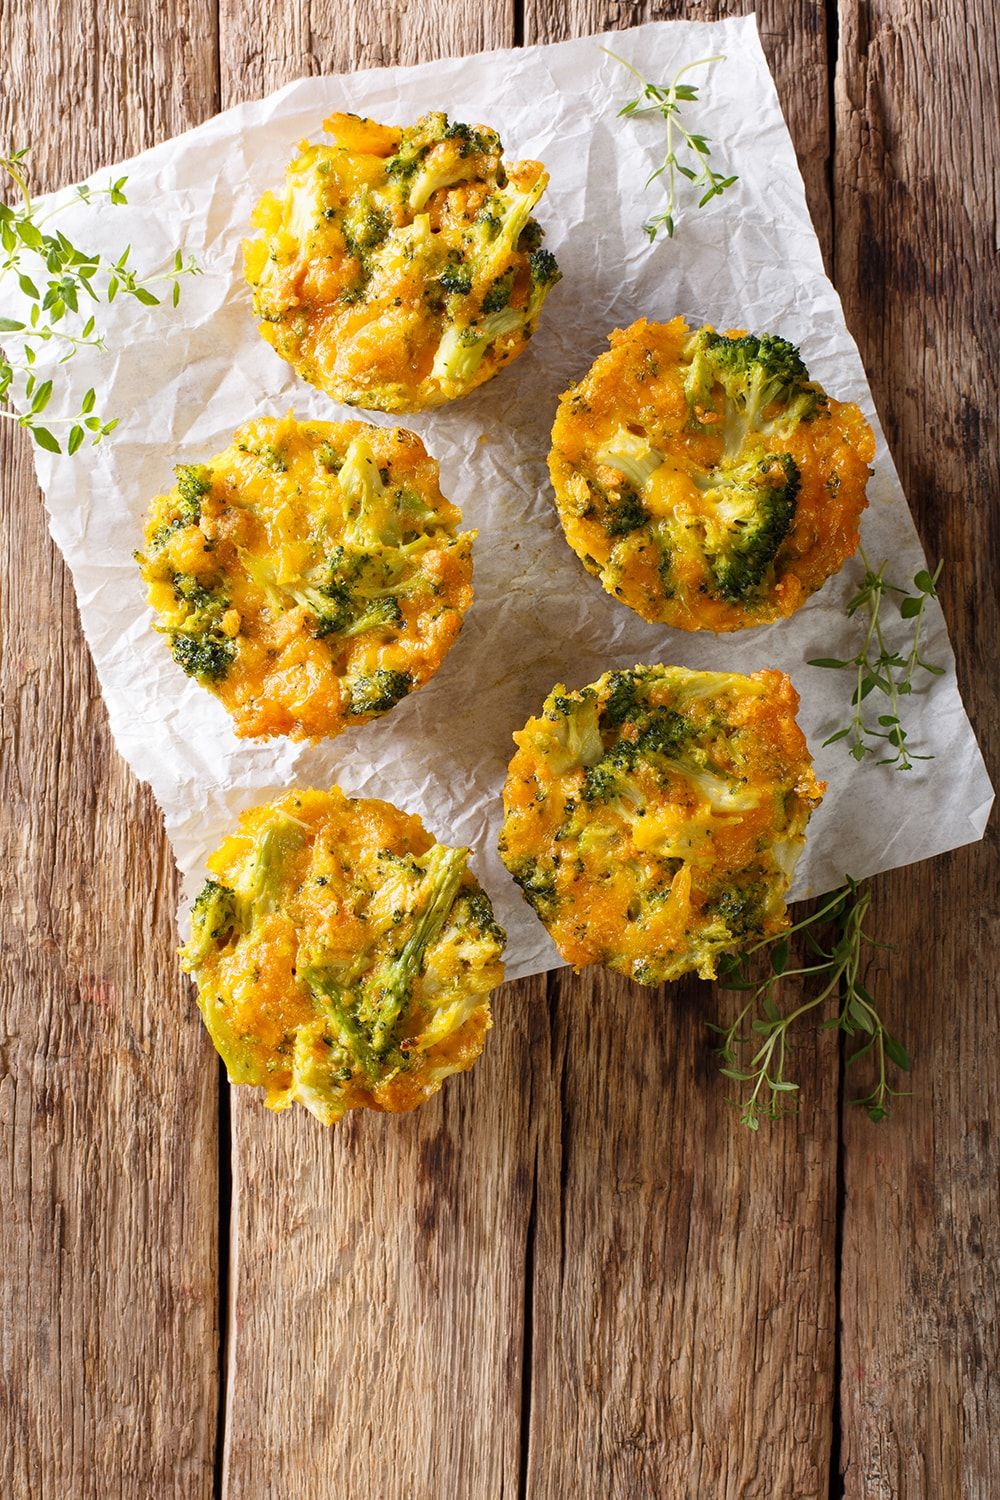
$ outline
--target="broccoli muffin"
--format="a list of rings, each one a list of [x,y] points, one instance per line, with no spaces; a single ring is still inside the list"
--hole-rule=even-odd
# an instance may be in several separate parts
[[[489,993],[503,981],[504,932],[495,921],[490,902],[467,866],[468,851],[436,844],[419,819],[379,800],[350,800],[337,788],[330,791],[293,791],[243,814],[238,828],[207,861],[211,875],[196,900],[181,965],[195,977],[201,1013],[232,1082],[261,1086],[267,1106],[278,1111],[297,1101],[327,1125],[354,1107],[399,1112],[414,1108],[439,1089],[445,1077],[473,1066],[491,1023]]]
[[[501,141],[493,129],[450,122],[444,113],[432,113],[403,129],[347,114],[335,114],[323,124],[334,144],[301,143],[280,195],[264,193],[252,218],[260,236],[244,242],[245,272],[262,335],[305,379],[342,403],[390,412],[417,411],[437,406],[474,390],[523,351],[535,328],[544,298],[560,276],[554,257],[540,246],[543,231],[530,215],[549,179],[540,162],[503,163]]]
[[[739,950],[787,926],[785,898],[811,813],[826,788],[814,778],[806,742],[794,718],[799,698],[784,673],[766,670],[747,676],[655,665],[608,673],[578,693],[557,685],[540,714],[513,736],[517,747],[505,783],[501,857],[567,962],[577,967],[600,962],[650,986],[692,972],[711,979],[720,954]]]
[[[647,620],[690,630],[733,631],[790,616],[856,550],[874,446],[873,434],[857,406],[832,400],[809,375],[795,347],[776,335],[720,334],[707,324],[693,333],[679,316],[666,325],[638,321],[610,338],[611,347],[561,399],[553,430],[549,466],[559,514],[569,545],[608,591]]]
[[[249,422],[236,431],[230,448],[205,464],[179,467],[174,489],[152,501],[145,530],[145,555],[137,555],[152,605],[178,665],[222,700],[240,736],[324,738],[383,714],[434,674],[460,629],[472,596],[472,532],[457,533],[461,513],[440,494],[437,465],[416,435],[404,429],[349,423],[300,422],[290,416]]]

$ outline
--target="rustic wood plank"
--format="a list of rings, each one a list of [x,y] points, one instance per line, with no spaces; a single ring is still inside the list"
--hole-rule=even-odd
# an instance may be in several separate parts
[[[540,1112],[528,1497],[604,1494],[625,1500],[638,1496],[826,1496],[833,1413],[837,1054],[832,1038],[805,1038],[795,1062],[805,1101],[800,1118],[750,1138],[725,1106],[726,1085],[715,1073],[704,1017],[733,1003],[696,982],[651,993],[609,976],[575,979],[561,974],[553,985],[550,1040],[555,1081]],[[761,6],[760,25],[823,236],[830,222],[825,180],[828,150],[825,33],[821,6],[795,3]],[[710,19],[749,8],[738,4],[633,6],[528,0],[526,42],[682,15]]]
[[[327,1500],[331,1494],[379,1496],[379,1500],[518,1494],[525,1284],[535,1149],[530,1034],[544,1018],[544,980],[501,991],[485,1055],[471,1075],[450,1081],[439,1096],[411,1117],[356,1117],[327,1132],[308,1117],[269,1117],[246,1091],[233,1092],[233,1208],[225,1492],[229,1500]],[[221,37],[224,103],[266,92],[301,73],[425,58],[513,41],[513,7],[471,3],[371,8],[349,4],[277,5],[262,0],[251,9],[222,0]]]
[[[428,1497],[516,1496],[519,1458],[524,1278],[532,1183],[525,1161],[534,1153],[534,1131],[528,1065],[531,1026],[542,1007],[539,985],[508,986],[497,998],[495,1028],[474,1073],[448,1083],[436,1098],[409,1117],[354,1116],[329,1132],[307,1116],[265,1117],[256,1099],[233,1099],[233,1242],[228,1413],[224,1495],[327,1500],[331,1494],[375,1495],[388,1500]]]
[[[1000,941],[996,896],[1000,875],[995,831],[986,843],[879,881],[876,915],[879,930],[897,947],[881,964],[883,985],[914,1055],[913,1098],[877,1133],[848,1108],[844,1122],[844,1213],[842,1273],[842,1456],[845,1496],[865,1500],[986,1500],[1000,1493],[1000,1292],[1000,1180],[997,1169],[996,1121],[1000,1118],[1000,1066],[996,1044],[1000,1016],[995,961]],[[1000,432],[995,391],[1000,352],[995,313],[998,146],[998,15],[989,0],[927,6],[916,0],[844,0],[837,90],[836,267],[849,319],[857,332],[886,429],[929,554],[947,558],[942,592],[971,716],[990,751],[1000,744],[994,665],[1000,641],[996,596]]]
[[[298,77],[375,66],[409,65],[441,57],[512,45],[514,37],[515,0],[422,0],[417,6],[400,0],[375,7],[360,0],[254,0],[251,5],[238,0],[219,0],[222,98],[225,105],[259,97]]]
[[[0,973],[0,1093],[6,1197],[0,1227],[3,1288],[0,1298],[0,1493],[23,1500],[57,1497],[207,1497],[212,1493],[217,1376],[217,1068],[174,960],[174,874],[156,809],[114,752],[66,572],[48,535],[26,440],[2,423],[0,463],[4,552],[0,857],[6,898]],[[35,183],[51,188],[190,125],[215,108],[215,17],[199,5],[163,4],[139,26],[133,3],[43,6],[14,0],[0,8],[0,47],[7,71],[0,111],[0,140],[32,144]]]

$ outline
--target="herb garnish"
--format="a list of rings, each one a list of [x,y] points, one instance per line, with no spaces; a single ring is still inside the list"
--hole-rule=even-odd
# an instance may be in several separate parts
[[[880,945],[863,930],[871,899],[869,887],[846,877],[846,885],[825,899],[816,912],[773,937],[760,940],[742,955],[727,955],[720,965],[720,986],[751,993],[730,1027],[710,1026],[722,1038],[718,1047],[724,1076],[749,1086],[745,1097],[737,1102],[741,1124],[756,1132],[761,1118],[773,1120],[793,1111],[799,1086],[785,1077],[787,1037],[792,1024],[833,998],[838,1003],[838,1011],[821,1023],[824,1029],[837,1027],[847,1035],[863,1038],[846,1060],[850,1066],[872,1051],[878,1075],[870,1093],[852,1100],[876,1123],[889,1115],[891,1100],[905,1095],[888,1084],[888,1064],[908,1073],[910,1064],[905,1047],[886,1030],[875,1000],[861,978],[863,949]],[[783,1013],[778,1006],[777,993],[781,980],[815,977],[820,983],[819,991]],[[769,946],[771,974],[759,982],[750,978],[746,959]],[[814,960],[788,970],[791,934],[801,933]],[[815,929],[827,924],[832,930],[824,945],[816,936]]]
[[[91,314],[75,326],[68,315],[81,318],[81,303],[87,312],[88,302],[111,304],[119,292],[146,306],[158,305],[161,299],[150,289],[155,283],[171,282],[171,303],[176,307],[180,296],[180,278],[200,271],[194,260],[177,249],[170,269],[144,278],[132,266],[130,245],[112,262],[76,246],[60,230],[46,231],[43,226],[75,200],[89,202],[104,196],[114,205],[126,203],[124,176],[101,189],[80,185],[73,196],[40,215],[36,213],[27,184],[25,162],[27,147],[0,156],[0,170],[14,182],[21,202],[13,206],[0,201],[0,282],[13,275],[31,307],[27,322],[0,317],[0,333],[19,335],[22,359],[10,359],[0,350],[0,402],[17,390],[29,407],[22,415],[11,409],[0,410],[0,416],[29,430],[39,447],[57,454],[64,450],[50,428],[67,425],[66,453],[75,454],[89,432],[95,445],[115,428],[118,418],[105,418],[95,413],[96,394],[92,388],[84,394],[76,416],[40,421],[53,393],[53,380],[38,381],[34,367],[39,347],[55,340],[65,349],[58,364],[65,364],[82,347],[107,348]]]
[[[707,138],[702,133],[689,131],[680,118],[680,104],[699,100],[698,86],[680,81],[690,70],[726,60],[722,54],[693,61],[680,68],[670,84],[654,84],[648,81],[626,60],[603,46],[602,51],[626,68],[642,85],[642,93],[624,105],[618,112],[618,118],[654,114],[660,114],[666,123],[666,149],[662,163],[648,176],[644,188],[665,174],[667,198],[665,209],[645,222],[643,227],[650,240],[654,241],[661,227],[670,238],[676,232],[678,175],[689,182],[701,193],[696,207],[701,208],[738,181],[738,177],[715,171],[709,164],[711,149]],[[680,161],[678,153],[687,150],[689,162]]]
[[[933,755],[917,754],[907,745],[907,733],[900,719],[900,697],[912,693],[915,672],[920,669],[936,676],[944,675],[944,668],[924,660],[919,651],[926,601],[937,598],[936,586],[944,563],[939,562],[933,574],[922,568],[912,580],[917,591],[913,596],[885,578],[886,560],[873,570],[862,548],[860,554],[866,570],[860,589],[846,606],[849,618],[861,612],[867,621],[860,652],[850,659],[822,658],[809,660],[809,665],[836,670],[848,669],[856,673],[851,720],[823,741],[824,746],[847,739],[850,752],[859,762],[874,750],[886,751],[878,763],[903,771],[912,769],[915,761],[933,759]],[[913,636],[905,654],[887,644],[881,606],[885,593],[897,594],[900,618],[913,622]],[[889,700],[889,711],[877,716],[877,727],[866,721],[862,704],[876,688]],[[866,739],[880,742],[874,746],[866,744]]]

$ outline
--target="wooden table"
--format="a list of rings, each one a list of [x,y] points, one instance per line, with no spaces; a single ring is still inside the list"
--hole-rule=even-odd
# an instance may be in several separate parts
[[[877,964],[915,1058],[916,1098],[878,1128],[852,1110],[834,1035],[802,1040],[803,1114],[752,1139],[726,1110],[703,1023],[709,991],[697,983],[661,993],[564,973],[506,988],[483,1063],[411,1118],[356,1118],[327,1133],[308,1117],[266,1115],[250,1090],[229,1092],[174,960],[175,875],[155,807],[115,754],[65,568],[49,540],[26,441],[3,423],[3,947],[0,1094],[3,1127],[1,1495],[19,1500],[373,1497],[377,1500],[649,1500],[826,1496],[993,1500],[1000,1495],[998,1308],[1000,1071],[995,840],[876,882],[877,927],[898,948]],[[930,556],[948,559],[942,592],[972,718],[984,742],[997,741],[997,335],[998,11],[987,0],[759,0],[760,27],[806,178],[813,214]],[[655,17],[717,17],[749,6],[580,0],[414,0],[378,7],[346,0],[3,0],[1,140],[31,143],[38,185],[56,187],[301,75],[563,37]]]

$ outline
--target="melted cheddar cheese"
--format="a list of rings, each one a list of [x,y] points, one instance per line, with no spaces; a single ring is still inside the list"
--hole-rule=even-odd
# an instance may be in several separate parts
[[[809,378],[794,349],[775,336],[717,335],[708,325],[694,335],[681,317],[664,325],[639,321],[610,335],[610,350],[599,356],[583,379],[562,396],[554,424],[549,465],[559,515],[568,543],[607,591],[648,620],[688,630],[733,631],[789,616],[856,551],[874,445],[873,434],[857,406],[831,399]],[[725,392],[701,352],[706,343],[725,347],[729,340],[782,346],[787,364],[797,368],[794,400],[764,402],[753,424],[729,421]]]
[[[258,419],[238,429],[229,448],[203,465],[180,467],[174,489],[151,502],[140,566],[150,602],[178,663],[220,698],[241,736],[325,737],[384,713],[434,674],[453,642],[471,602],[473,532],[457,533],[461,513],[440,494],[437,468],[417,436],[405,430],[350,423],[299,422],[292,417]]]
[[[655,665],[608,673],[578,693],[557,685],[539,714],[513,736],[517,747],[505,781],[501,856],[567,962],[575,966],[603,963],[645,984],[657,984],[695,970],[703,978],[715,977],[717,958],[787,926],[785,898],[811,813],[825,789],[814,777],[805,740],[796,722],[797,695],[785,674],[769,670],[745,676]]]
[[[489,128],[453,124],[436,112],[403,129],[340,113],[324,122],[334,144],[301,143],[280,193],[265,193],[252,220],[260,235],[244,242],[245,267],[262,336],[309,382],[346,404],[395,413],[431,408],[471,392],[519,354],[533,333],[544,298],[559,276],[553,257],[538,247],[543,233],[530,214],[549,180],[539,162],[503,163],[500,138]]]
[[[350,800],[337,788],[330,791],[293,791],[243,814],[238,828],[207,861],[211,875],[194,905],[190,940],[181,951],[182,966],[196,978],[200,1011],[232,1082],[263,1087],[267,1107],[278,1111],[297,1101],[327,1125],[355,1107],[394,1112],[411,1110],[437,1091],[445,1077],[473,1066],[491,1023],[489,993],[503,981],[503,938],[487,897],[466,865],[468,851],[437,845],[418,819],[378,800]]]

